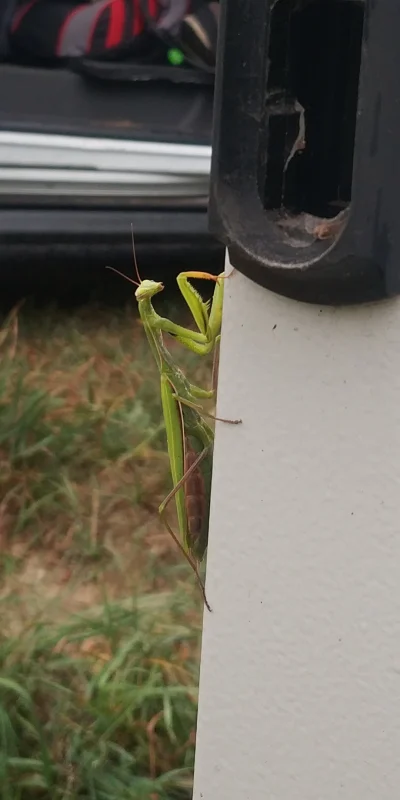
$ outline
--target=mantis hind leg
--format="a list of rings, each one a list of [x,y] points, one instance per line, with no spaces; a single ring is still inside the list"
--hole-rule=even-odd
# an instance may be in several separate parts
[[[212,611],[211,607],[208,602],[204,584],[199,573],[198,568],[195,561],[185,548],[179,538],[175,533],[169,523],[166,517],[166,510],[169,504],[179,490],[183,486],[190,476],[197,468],[201,462],[207,455],[210,451],[210,447],[205,447],[198,456],[190,467],[169,493],[159,507],[159,511],[160,517],[163,523],[184,557],[190,566],[194,573],[208,611]]]
[[[243,423],[241,419],[236,420],[232,420],[218,417],[204,410],[202,406],[179,396],[175,391],[172,395],[177,402],[190,408],[194,409],[198,412],[200,416],[206,416],[216,421],[220,421],[229,424],[235,425]]]

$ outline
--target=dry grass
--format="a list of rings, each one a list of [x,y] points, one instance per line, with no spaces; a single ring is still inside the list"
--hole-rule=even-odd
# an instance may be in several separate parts
[[[99,800],[190,797],[195,735],[198,657],[201,631],[201,603],[191,575],[158,521],[157,508],[169,485],[169,476],[156,373],[134,311],[116,312],[91,308],[72,314],[47,311],[33,317],[24,311],[11,315],[0,334],[0,555],[2,632],[0,636],[0,797],[6,800],[33,798],[92,798]],[[207,362],[197,367],[196,382],[208,382],[211,367]],[[192,359],[183,353],[184,367],[193,368]]]

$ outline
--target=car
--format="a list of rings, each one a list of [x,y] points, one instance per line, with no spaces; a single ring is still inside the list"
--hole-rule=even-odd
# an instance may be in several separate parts
[[[207,214],[213,106],[213,75],[193,67],[86,61],[82,59],[74,66],[60,68],[4,63],[0,67],[0,257],[2,262],[39,259],[42,263],[61,254],[82,259],[104,259],[104,254],[124,252],[131,249],[131,227],[139,251],[154,253],[168,248],[169,257],[177,256],[181,262],[201,252],[220,269],[223,249],[208,232]]]

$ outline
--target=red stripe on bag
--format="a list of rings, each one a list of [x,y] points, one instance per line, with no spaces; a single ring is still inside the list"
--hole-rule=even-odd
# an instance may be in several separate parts
[[[157,4],[157,0],[148,0],[148,6],[150,15],[154,20],[157,16],[158,7]]]
[[[113,0],[110,4],[110,21],[105,44],[106,48],[110,48],[120,44],[123,37],[125,18],[125,7],[124,0]]]
[[[140,0],[133,0],[132,4],[133,6],[133,36],[136,36],[143,32],[144,26],[144,20],[140,4]]]
[[[32,0],[21,8],[16,14],[13,19],[11,27],[11,32],[14,33],[19,26],[25,16],[30,10],[39,0]]]

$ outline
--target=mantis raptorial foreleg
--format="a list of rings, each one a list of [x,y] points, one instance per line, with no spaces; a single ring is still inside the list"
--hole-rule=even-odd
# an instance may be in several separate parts
[[[220,336],[222,314],[223,284],[224,275],[216,276],[207,273],[190,271],[182,273],[176,279],[181,292],[191,312],[199,331],[193,331],[164,318],[159,317],[158,322],[161,330],[172,335],[185,346],[193,352],[199,355],[205,355],[213,350]],[[189,278],[199,278],[214,281],[216,285],[211,303],[203,301],[196,289],[189,283]]]

